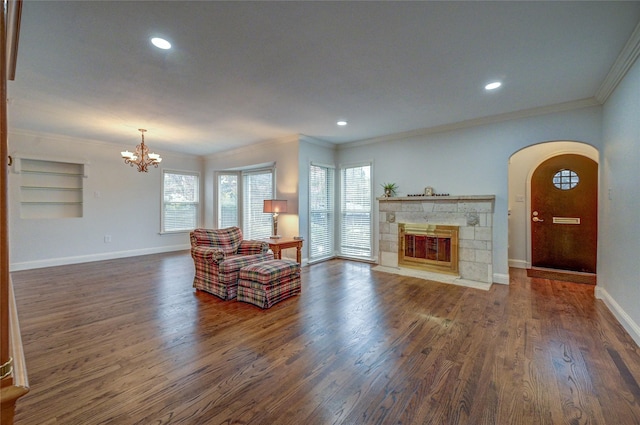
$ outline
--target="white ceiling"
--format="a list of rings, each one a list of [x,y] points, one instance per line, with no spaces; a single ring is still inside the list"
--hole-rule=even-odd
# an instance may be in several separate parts
[[[352,2],[74,1],[24,1],[15,81],[9,82],[9,129],[51,133],[124,145],[139,143],[138,128],[147,128],[146,141],[157,153],[164,150],[205,155],[265,140],[300,134],[334,143],[358,141],[396,133],[436,127],[569,102],[593,99],[640,20],[640,2],[550,2],[544,1],[522,2]],[[156,50],[148,40],[159,34],[174,44],[170,51]],[[492,79],[503,79],[503,88],[487,94],[482,87]],[[337,119],[347,119],[348,127],[336,127]]]

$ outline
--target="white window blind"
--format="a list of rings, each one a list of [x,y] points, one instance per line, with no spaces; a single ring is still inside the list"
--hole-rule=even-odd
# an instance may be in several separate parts
[[[372,197],[371,164],[366,165],[348,166],[341,169],[341,208],[340,241],[339,251],[342,256],[371,259],[372,255]]]
[[[273,179],[273,170],[269,169],[267,170],[259,170],[248,172],[243,172],[243,185],[242,189],[243,197],[243,235],[244,239],[258,239],[267,238],[271,235],[272,229],[272,215],[263,212],[264,199],[273,199],[274,190]]]
[[[309,197],[310,201],[309,214],[310,231],[309,250],[309,261],[317,260],[330,257],[334,255],[334,179],[335,171],[333,167],[311,164],[309,176]]]
[[[238,224],[238,185],[239,173],[225,174],[218,174],[218,228],[225,228],[239,225]]]
[[[197,227],[200,206],[199,201],[199,173],[163,170],[163,181],[162,188],[163,192],[162,219],[161,232],[167,232],[188,231]]]

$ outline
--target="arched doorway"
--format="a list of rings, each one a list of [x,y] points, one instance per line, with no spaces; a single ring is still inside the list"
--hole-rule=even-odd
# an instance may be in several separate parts
[[[509,266],[515,268],[532,269],[532,225],[537,224],[532,221],[534,210],[531,203],[531,180],[535,169],[547,160],[560,155],[571,154],[581,155],[592,160],[597,164],[599,160],[599,154],[596,148],[585,143],[570,141],[551,141],[529,146],[514,153],[509,160],[508,229],[508,242]],[[587,282],[595,282],[595,275]],[[556,217],[567,217],[562,215],[556,215]]]
[[[596,273],[597,243],[597,196],[598,164],[586,156],[574,154],[562,154],[547,159],[533,171],[531,181],[531,237],[532,267],[591,273]]]

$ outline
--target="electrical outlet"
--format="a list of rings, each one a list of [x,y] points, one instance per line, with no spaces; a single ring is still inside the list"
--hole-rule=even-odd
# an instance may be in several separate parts
[[[112,239],[111,235],[105,235],[104,238],[104,242],[107,243],[111,243]]]

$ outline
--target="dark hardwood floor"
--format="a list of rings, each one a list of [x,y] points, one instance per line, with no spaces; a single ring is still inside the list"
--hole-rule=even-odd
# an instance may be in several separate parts
[[[335,260],[302,268],[302,294],[264,311],[249,304],[223,300],[192,289],[193,263],[187,251],[12,273],[32,390],[18,402],[16,425],[83,424],[462,424],[477,425],[548,424],[640,424],[640,351],[602,302],[594,299],[594,286],[527,277],[524,270],[511,269],[511,285],[494,285],[489,292],[372,271],[369,264]]]

